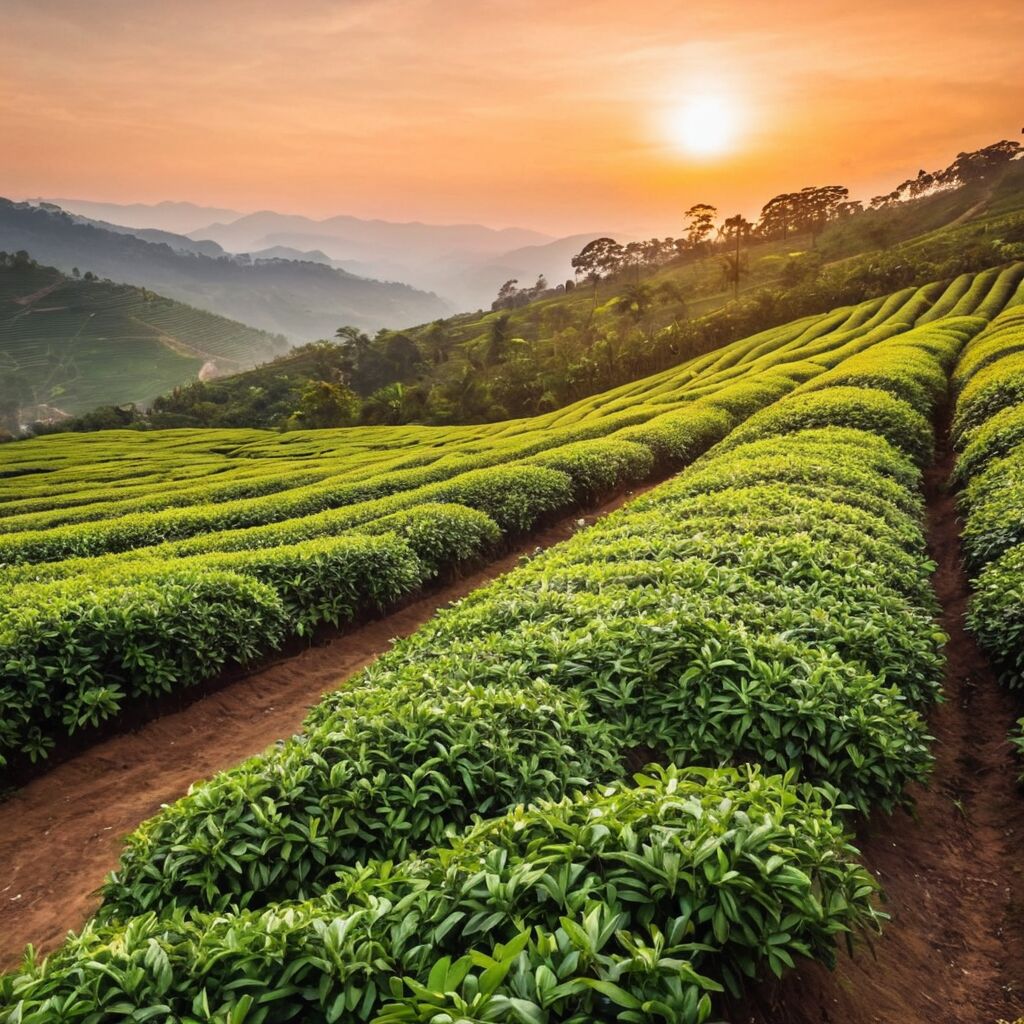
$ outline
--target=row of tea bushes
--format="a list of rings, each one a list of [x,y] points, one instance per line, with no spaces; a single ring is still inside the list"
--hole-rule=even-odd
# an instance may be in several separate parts
[[[549,688],[545,743],[567,735],[566,699],[577,717],[569,746],[589,750],[592,729],[614,765],[632,747],[654,747],[678,764],[751,761],[835,785],[844,800],[863,810],[894,805],[908,779],[921,778],[930,765],[924,725],[916,709],[933,698],[940,674],[939,645],[920,524],[918,456],[927,413],[875,389],[842,386],[830,407],[833,425],[790,432],[784,406],[803,407],[804,397],[783,400],[750,420],[756,440],[715,449],[674,480],[441,614],[312,711],[304,735],[211,780],[136,831],[106,892],[106,914],[116,916],[195,905],[212,909],[317,895],[340,866],[367,859],[402,857],[466,825],[483,806],[489,814],[530,799],[556,798],[602,775],[572,763],[569,773],[539,772],[525,752],[536,736],[510,737],[508,714],[491,706],[499,693],[531,694],[539,679]],[[893,347],[889,373],[903,375],[904,351]],[[936,362],[954,359],[959,340],[951,337]],[[510,750],[508,760],[482,750],[484,728],[491,750]]]
[[[1013,687],[1024,683],[1024,425],[1024,301],[1008,308],[968,346],[953,376],[958,391],[953,424],[953,438],[959,452],[953,480],[963,486],[960,498],[966,517],[963,533],[965,554],[975,590],[968,614],[968,624],[994,662],[1004,682]]]
[[[617,1020],[701,1024],[711,1016],[716,993],[769,972],[780,974],[802,956],[832,963],[836,939],[879,926],[874,884],[819,795],[758,770],[652,770],[629,787],[616,785],[482,822],[444,848],[406,862],[344,869],[332,889],[314,901],[226,915],[179,912],[162,919],[150,913],[120,926],[91,925],[46,961],[0,980],[0,1020],[7,1024],[131,1020],[220,1021],[250,1024],[446,1020],[517,1022]]]

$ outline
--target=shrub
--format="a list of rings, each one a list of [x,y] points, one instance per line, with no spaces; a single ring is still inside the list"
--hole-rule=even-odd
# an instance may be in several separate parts
[[[650,450],[639,444],[613,437],[579,442],[553,449],[531,457],[527,463],[566,473],[572,481],[574,502],[589,503],[624,486],[637,483],[649,477],[653,471],[654,459]]]
[[[927,420],[907,403],[884,392],[847,386],[792,396],[760,412],[730,434],[724,445],[731,447],[767,436],[778,436],[821,427],[852,427],[878,434],[895,446],[905,451],[920,465],[929,461],[933,447],[932,432]]]
[[[484,513],[458,504],[427,503],[420,506],[377,519],[357,528],[358,532],[373,535],[390,532],[401,538],[414,552],[433,577],[445,569],[482,556],[494,549],[501,539],[501,532],[496,523]]]
[[[19,586],[6,594],[0,620],[0,649],[3,653],[0,728],[0,764],[5,749],[36,760],[45,756],[57,737],[114,717],[127,702],[200,682],[230,663],[244,663],[281,640],[285,616],[280,599],[270,587],[236,573],[168,569],[148,580],[125,583],[78,579],[55,584]]]
[[[659,464],[664,467],[676,467],[686,464],[705,452],[727,434],[734,421],[728,412],[698,402],[691,407],[661,415],[641,425],[628,428],[619,432],[616,437],[641,444],[651,450]]]
[[[968,624],[983,648],[991,655],[999,669],[1002,680],[1009,686],[1017,688],[1024,684],[1024,547],[1015,546],[986,566],[974,582],[974,593],[968,615]]]
[[[412,862],[345,870],[331,892],[315,902],[232,915],[176,914],[165,921],[146,914],[122,928],[90,925],[41,967],[32,964],[0,981],[3,1024],[40,1024],[60,1006],[84,1019],[118,1006],[150,1008],[175,1019],[192,1019],[196,997],[222,1019],[242,1020],[256,1006],[276,1020],[401,1021],[452,1009],[458,1017],[493,1020],[592,1020],[606,1013],[606,1004],[660,1006],[684,1024],[706,1021],[717,993],[768,971],[779,974],[801,956],[834,963],[836,938],[879,928],[874,884],[819,795],[796,787],[785,777],[766,777],[757,770],[651,770],[633,786],[591,791],[573,800],[516,810],[506,817],[481,823],[453,844]]]

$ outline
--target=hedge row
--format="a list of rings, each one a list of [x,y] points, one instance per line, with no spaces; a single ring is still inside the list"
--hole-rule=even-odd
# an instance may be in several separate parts
[[[911,706],[932,698],[939,675],[938,646],[916,497],[918,474],[910,458],[872,431],[820,428],[712,453],[677,479],[440,615],[311,712],[305,734],[208,782],[136,831],[106,892],[106,914],[118,916],[194,905],[214,909],[318,894],[340,866],[369,858],[401,856],[467,824],[483,802],[491,814],[530,797],[560,798],[569,784],[567,775],[537,773],[519,745],[497,783],[481,772],[478,737],[466,748],[451,739],[493,713],[484,694],[509,689],[526,693],[538,678],[550,687],[551,712],[564,722],[566,698],[580,715],[573,745],[581,749],[594,728],[613,762],[630,747],[653,745],[680,765],[722,759],[799,769],[805,778],[830,782],[858,809],[894,805],[908,779],[922,777],[929,763],[923,723]],[[792,514],[775,529],[777,509],[757,495],[771,488]],[[417,716],[444,700],[443,735]],[[781,466],[800,466],[801,482],[773,482]],[[369,734],[391,737],[385,754],[357,741]],[[843,388],[857,416],[864,390]],[[731,515],[722,514],[730,497],[751,498]],[[849,509],[848,527],[828,516],[838,505]],[[904,443],[915,454],[920,447],[915,424]],[[508,716],[501,711],[490,728],[503,735]],[[845,483],[830,481],[826,468],[844,471]],[[892,426],[883,410],[879,429]],[[729,489],[739,470],[743,485]]]
[[[354,534],[265,549],[195,556],[170,562],[140,560],[45,583],[17,583],[0,597],[0,681],[0,766],[13,754],[35,760],[45,757],[61,738],[117,716],[135,701],[201,683],[231,664],[243,664],[276,648],[287,636],[304,636],[322,624],[342,625],[365,613],[382,610],[455,564],[488,554],[501,536],[496,524],[482,513],[458,505],[428,505],[382,519],[363,529],[372,536]]]
[[[136,918],[124,928],[92,925],[46,962],[0,980],[0,1020],[7,1024],[135,1019],[235,1021],[262,1024],[294,1020],[325,1022],[480,1020],[503,1022],[623,1020],[702,1024],[712,1013],[712,998],[725,988],[737,993],[743,980],[791,968],[799,957],[833,961],[836,939],[879,926],[874,883],[818,794],[798,789],[788,777],[766,777],[756,770],[651,770],[631,787],[615,786],[482,822],[448,847],[406,863],[343,870],[330,892],[316,901],[227,916],[190,913]]]
[[[1005,683],[1018,688],[1024,681],[1024,462],[1024,305],[1007,309],[967,348],[953,377],[959,389],[954,419],[954,436],[961,449],[953,479],[964,487],[959,498],[966,517],[962,536],[968,565],[974,575],[974,593],[968,610],[968,625],[991,658]]]
[[[156,695],[215,674],[230,663],[245,663],[282,640],[285,627],[285,610],[275,590],[251,577],[228,572],[177,571],[166,569],[148,579],[127,582],[77,579],[47,586],[27,585],[5,592],[0,620],[0,680],[0,767],[13,752],[36,760],[46,757],[59,736],[69,735],[85,725],[98,725],[141,696]]]

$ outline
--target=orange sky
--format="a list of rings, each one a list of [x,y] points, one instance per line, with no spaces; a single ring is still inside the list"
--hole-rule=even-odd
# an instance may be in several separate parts
[[[845,184],[867,196],[911,174],[948,163],[958,150],[1018,136],[1024,123],[1023,0],[843,0],[707,0],[587,0],[461,0],[0,0],[0,194],[65,196],[124,202],[182,199],[245,210],[269,208],[318,216],[334,214],[530,226],[552,233],[600,229],[667,232],[678,229],[681,209],[699,200],[752,213],[774,192],[825,182]],[[733,96],[744,123],[735,151],[713,159],[694,160],[671,145],[663,129],[667,111],[701,89]]]

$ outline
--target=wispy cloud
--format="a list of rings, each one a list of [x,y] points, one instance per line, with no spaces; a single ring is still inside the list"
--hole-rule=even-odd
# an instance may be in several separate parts
[[[892,177],[949,157],[957,149],[1018,131],[1024,82],[1015,42],[1024,34],[1024,4],[989,0],[966,10],[958,0],[867,0],[855,5],[827,0],[729,0],[713,5],[611,0],[446,0],[191,0],[141,4],[134,0],[4,0],[6,31],[0,41],[0,132],[10,141],[0,168],[0,192],[90,195],[110,199],[188,198],[237,206],[289,208],[315,214],[345,211],[383,216],[527,222],[555,231],[622,223],[667,228],[684,204],[699,198],[747,208],[773,190],[828,178],[868,192]],[[713,164],[687,161],[660,136],[661,113],[689,92],[709,85],[730,91],[744,112],[745,134],[736,152]]]

